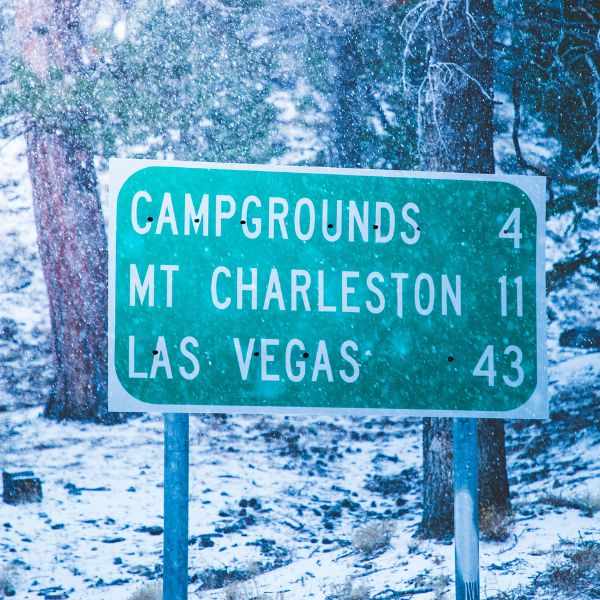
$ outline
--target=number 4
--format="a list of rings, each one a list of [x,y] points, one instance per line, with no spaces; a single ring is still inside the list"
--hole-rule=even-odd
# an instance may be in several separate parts
[[[483,376],[488,378],[488,385],[493,388],[496,374],[494,367],[494,349],[493,345],[488,345],[476,365],[473,371],[473,375],[478,376]],[[487,368],[483,368],[487,365]]]
[[[520,230],[520,208],[515,208],[511,213],[499,232],[499,238],[506,239],[513,239],[513,247],[517,249],[520,248],[520,240],[523,238]],[[514,227],[513,233],[510,231],[510,227]]]

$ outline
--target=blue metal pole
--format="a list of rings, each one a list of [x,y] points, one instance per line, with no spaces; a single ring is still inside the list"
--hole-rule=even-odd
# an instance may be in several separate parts
[[[454,517],[455,539],[455,574],[456,600],[479,600],[480,596],[479,567],[479,519],[478,496],[478,446],[477,419],[467,418],[455,418],[453,425],[454,466]]]
[[[163,548],[163,600],[188,600],[188,511],[189,489],[189,414],[164,414],[164,525]]]

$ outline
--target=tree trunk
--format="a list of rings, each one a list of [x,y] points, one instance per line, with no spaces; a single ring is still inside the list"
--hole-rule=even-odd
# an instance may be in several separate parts
[[[423,510],[422,521],[419,533],[424,537],[442,539],[452,537],[452,523],[453,489],[451,484],[452,480],[452,420],[445,418],[425,418],[423,422]]]
[[[365,110],[363,92],[361,88],[360,81],[362,63],[358,43],[359,33],[356,25],[346,25],[337,32],[336,50],[335,97],[333,120],[333,141],[331,145],[333,155],[332,166],[351,168],[362,166],[361,137],[362,117]]]
[[[597,35],[597,39],[594,51],[586,56],[586,60],[593,78],[593,89],[595,104],[595,134],[593,146],[595,153],[596,167],[597,165],[599,174],[597,179],[595,200],[597,205],[600,206],[600,69],[597,64],[596,59],[600,65],[600,29]]]
[[[492,54],[493,32],[493,0],[439,0],[422,21],[429,52],[426,75],[419,93],[418,137],[421,168],[425,170],[494,173],[493,136],[493,69]],[[420,533],[423,537],[444,538],[453,534],[453,508],[452,425],[450,419],[425,419],[423,424],[424,504]],[[504,518],[510,509],[504,442],[504,423],[497,420],[484,420],[479,422],[480,471],[480,508],[484,533]]]
[[[27,137],[27,152],[40,256],[48,292],[56,369],[56,383],[45,409],[46,416],[57,419],[95,419],[109,421],[107,410],[107,242],[98,192],[92,153],[82,142],[77,133],[85,118],[79,107],[73,107],[68,114],[61,115],[63,127],[50,126],[39,120],[30,119]],[[24,62],[43,81],[48,81],[51,69],[54,78],[59,71],[66,89],[83,70],[80,54],[79,0],[19,0],[16,17]]]

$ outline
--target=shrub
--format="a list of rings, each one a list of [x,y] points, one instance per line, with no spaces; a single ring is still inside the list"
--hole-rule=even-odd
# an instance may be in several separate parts
[[[556,562],[550,566],[548,574],[548,579],[552,587],[558,589],[568,591],[580,591],[585,588],[589,584],[600,579],[600,543],[594,542],[580,542],[573,551],[565,553],[562,561]]]
[[[16,576],[15,571],[9,568],[0,569],[0,597],[12,597],[16,596]]]
[[[542,497],[541,501],[546,504],[557,507],[574,509],[579,510],[586,516],[592,517],[598,512],[600,512],[600,492],[589,490],[572,496],[566,496],[562,494],[555,494],[551,493]]]
[[[593,491],[589,489],[577,495],[576,494],[575,499],[579,504],[582,512],[588,516],[593,517],[596,513],[600,512],[600,491],[597,490]]]
[[[432,581],[433,592],[434,596],[434,600],[447,600],[448,596],[446,592],[451,582],[450,576],[445,575],[439,575],[434,577]]]
[[[370,600],[371,597],[369,588],[364,585],[355,586],[351,580],[348,580],[343,584],[334,585],[328,598],[328,600]]]
[[[156,583],[147,584],[140,588],[136,591],[130,596],[129,600],[162,600],[163,595],[162,584],[161,582],[154,582]]]
[[[260,592],[256,583],[252,584],[244,583],[235,583],[224,589],[224,600],[283,600],[283,593],[279,592],[275,594],[262,593]]]
[[[396,527],[395,523],[388,521],[380,521],[374,523],[368,524],[356,531],[353,537],[352,542],[354,549],[366,555],[371,555],[375,552],[387,548],[390,544],[394,532]]]
[[[482,540],[500,542],[505,541],[509,536],[513,527],[513,520],[509,515],[491,510],[483,510],[480,515],[480,528]]]

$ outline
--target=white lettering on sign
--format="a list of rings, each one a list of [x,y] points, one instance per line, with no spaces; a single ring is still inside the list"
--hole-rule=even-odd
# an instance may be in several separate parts
[[[154,291],[155,287],[154,282],[154,265],[148,265],[143,281],[141,280],[136,264],[130,264],[130,295],[129,306],[134,307],[136,304],[136,297],[138,298],[141,305],[143,305],[147,294],[148,296],[148,305],[153,308],[154,304]]]
[[[245,198],[242,204],[241,217],[242,230],[244,235],[249,239],[255,239],[260,236],[262,229],[262,224],[260,218],[254,217],[250,220],[254,229],[250,229],[248,225],[248,209],[250,204],[252,204],[257,208],[261,208],[262,205],[260,200],[257,196],[250,195]]]
[[[221,266],[216,268],[213,272],[211,280],[211,299],[214,306],[220,310],[226,310],[231,304],[231,297],[226,296],[224,300],[220,300],[218,294],[218,279],[220,275],[222,275],[230,279],[231,277],[231,271],[225,267]]]
[[[190,372],[182,366],[178,368],[181,377],[187,380],[193,380],[200,374],[200,364],[197,358],[189,348],[189,347],[198,348],[200,343],[192,336],[186,336],[181,340],[180,347],[180,351],[184,358],[185,358],[190,362],[192,367]]]
[[[257,343],[256,338],[249,338],[245,344],[237,337],[233,337],[234,351],[241,377],[244,382],[248,379],[253,360],[258,361],[259,379],[265,382],[277,382],[285,379],[295,383],[302,382],[307,376],[307,362],[311,361],[310,380],[314,382],[320,381],[333,382],[337,376],[344,382],[350,384],[355,382],[360,376],[360,363],[357,356],[359,351],[358,344],[352,340],[345,340],[339,347],[339,356],[345,367],[334,372],[326,340],[318,340],[314,353],[310,353],[302,340],[295,338],[289,340],[282,351],[283,344],[280,339],[261,338]],[[281,355],[283,351],[283,362]]]
[[[155,307],[155,266],[151,264],[147,268],[143,280],[141,279],[137,265],[131,263],[129,273],[130,285],[129,306],[136,306],[138,300],[140,305],[144,305],[147,295],[148,297],[148,307]],[[159,265],[160,272],[166,272],[165,295],[165,305],[168,309],[173,307],[173,273],[180,271],[178,265]]]
[[[178,235],[178,230],[176,216],[171,195],[168,191],[164,195],[156,227],[155,235],[160,235],[167,223],[170,227],[172,235]]]
[[[151,229],[152,225],[147,218],[143,220],[147,222],[142,226],[139,221],[138,217],[139,201],[143,200],[148,203],[152,203],[152,199],[149,193],[145,191],[138,191],[133,197],[131,205],[131,218],[132,226],[135,232],[141,235],[148,233]]]
[[[196,210],[192,195],[186,192],[185,197],[185,209],[184,232],[184,236],[190,236],[192,227],[195,234],[197,234],[201,225],[202,227],[202,235],[207,236],[209,232],[209,220],[208,216],[209,202],[209,198],[208,194],[204,194],[201,198],[200,205]]]
[[[136,366],[136,358],[140,359],[140,351],[136,349],[136,336],[128,336],[128,375],[130,379],[155,379],[159,374],[163,374],[167,379],[173,379],[172,361],[165,336],[158,336],[155,343],[154,349],[145,361],[139,360],[150,366],[150,371],[137,371]],[[201,372],[200,362],[194,351],[199,348],[199,342],[195,337],[185,336],[177,346],[178,352],[176,359],[178,366],[177,372],[182,379],[189,381],[196,379]]]
[[[222,233],[222,224],[224,220],[230,219],[235,215],[236,205],[234,198],[228,194],[222,195],[216,195],[215,234],[219,238]],[[226,204],[229,208],[224,208]]]
[[[377,228],[375,231],[375,243],[388,243],[393,239],[395,231],[395,213],[392,205],[387,202],[376,202],[375,219],[375,224]],[[383,219],[383,212],[387,213],[387,218]],[[387,228],[387,232],[384,236],[384,224]]]
[[[277,222],[279,226],[279,234],[282,239],[288,239],[287,229],[285,220],[287,217],[289,210],[288,204],[285,198],[273,197],[269,199],[268,222],[268,235],[269,239],[275,239],[275,223]]]
[[[409,202],[402,207],[402,218],[407,224],[411,226],[413,233],[410,237],[405,232],[401,232],[400,237],[405,244],[411,245],[416,244],[420,237],[421,231],[415,219],[409,215],[412,212],[418,215],[420,211],[419,208],[415,203]]]
[[[520,248],[520,241],[523,237],[520,230],[520,208],[515,208],[511,213],[499,232],[498,237],[502,239],[513,239],[513,246],[516,250]]]
[[[478,361],[473,371],[473,376],[487,377],[489,388],[494,386],[497,373],[495,365],[494,345],[488,345]],[[502,377],[503,383],[509,387],[515,388],[520,386],[524,380],[524,371],[522,367],[522,361],[523,355],[521,350],[518,346],[510,345],[503,350],[504,356],[509,356],[514,353],[515,358],[509,363],[512,370],[516,371],[515,378],[505,374]]]
[[[418,205],[411,201],[397,207],[388,201],[335,201],[335,218],[331,220],[329,199],[322,199],[319,203],[308,197],[301,197],[292,202],[285,197],[269,196],[264,202],[258,195],[248,194],[239,203],[232,194],[193,194],[189,191],[177,196],[168,191],[163,194],[159,204],[154,205],[154,200],[149,192],[140,190],[133,195],[131,203],[131,227],[136,234],[145,235],[153,231],[154,235],[191,236],[201,235],[207,238],[210,234],[210,223],[214,221],[214,236],[221,237],[233,227],[238,228],[247,239],[256,239],[265,234],[270,239],[289,239],[292,234],[299,241],[309,242],[318,235],[330,243],[341,241],[386,244],[399,240],[408,245],[417,244],[421,233],[416,217],[420,212]],[[409,227],[408,231],[403,230],[399,222]],[[152,213],[158,210],[156,222]],[[513,234],[505,235],[499,237],[513,237]]]
[[[128,360],[129,366],[128,375],[130,379],[146,379],[148,376],[147,372],[140,372],[136,371],[135,364],[135,336],[129,336],[128,341]]]
[[[335,202],[336,215],[335,220],[335,224],[329,217],[329,201],[325,198],[322,202],[322,234],[325,240],[329,242],[334,242],[340,239],[342,234],[342,217],[343,203],[339,200]]]
[[[396,281],[396,313],[399,318],[403,318],[403,282],[409,277],[407,273],[392,273],[390,277]]]
[[[508,317],[508,285],[507,276],[503,275],[498,280],[500,285],[501,299],[501,317]],[[522,276],[514,277],[514,282],[516,290],[516,313],[517,317],[523,317],[523,280]]]
[[[231,269],[221,265],[214,269],[211,277],[210,296],[213,306],[219,310],[226,310],[234,306],[232,299],[236,299],[235,306],[236,310],[263,310],[296,311],[300,310],[324,313],[359,313],[365,310],[372,314],[381,314],[386,308],[394,309],[398,318],[403,318],[405,309],[404,288],[412,284],[413,292],[412,306],[418,315],[430,316],[437,307],[442,316],[462,316],[462,275],[454,275],[454,281],[446,274],[441,274],[437,281],[430,273],[420,273],[413,279],[406,273],[393,272],[386,275],[375,271],[364,275],[360,272],[344,270],[329,275],[322,269],[317,270],[315,279],[308,270],[293,269],[282,274],[275,266],[271,268],[266,279],[266,274],[254,267],[247,269],[236,267],[234,279]],[[389,290],[391,281],[395,281],[395,294]]]
[[[166,272],[166,307],[170,309],[173,305],[173,273],[179,271],[179,265],[161,265],[159,270]]]

